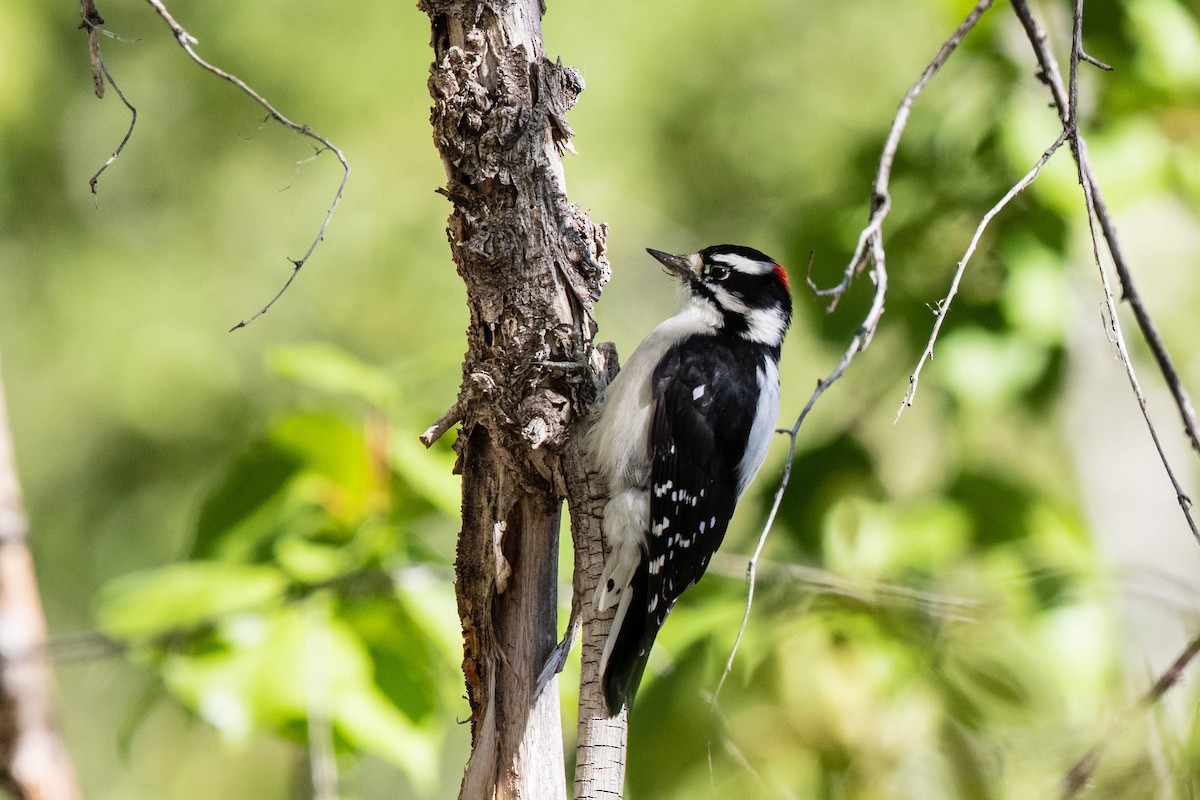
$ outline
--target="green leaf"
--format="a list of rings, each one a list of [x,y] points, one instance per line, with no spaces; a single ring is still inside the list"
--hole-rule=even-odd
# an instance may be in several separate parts
[[[204,502],[199,516],[191,557],[199,559],[220,557],[231,540],[241,540],[240,557],[246,561],[246,551],[267,535],[267,531],[277,523],[277,514],[259,515],[260,511],[272,503],[303,463],[295,454],[281,450],[266,440],[255,445],[244,455],[236,460],[223,480]]]
[[[300,470],[309,475],[319,476],[323,481],[309,487],[313,498],[337,516],[347,519],[355,518],[362,514],[370,480],[365,440],[361,427],[355,427],[333,413],[314,412],[291,415],[279,421],[269,433],[271,443],[298,460]]]
[[[402,480],[444,514],[455,519],[461,514],[461,480],[453,474],[455,459],[454,452],[437,446],[428,449],[424,448],[415,432],[395,429],[389,443],[389,455],[393,470]]]
[[[261,729],[292,737],[306,730],[310,713],[326,717],[343,740],[360,750],[376,754],[399,766],[417,785],[432,785],[440,740],[435,727],[427,730],[414,724],[376,685],[373,662],[366,647],[352,628],[336,618],[330,618],[318,599],[311,602],[319,605],[291,606],[251,627],[250,635],[240,635],[234,630],[225,631],[229,647],[199,656],[170,656],[164,667],[164,680],[180,699],[230,740],[239,741]]]
[[[430,719],[440,707],[442,698],[452,697],[455,689],[461,686],[452,658],[447,657],[437,639],[430,634],[420,617],[412,613],[396,596],[364,598],[345,603],[340,613],[348,626],[356,633],[367,648],[374,665],[375,682],[382,693],[412,721],[421,722]]]
[[[387,408],[395,399],[399,391],[395,380],[381,370],[358,359],[342,349],[327,343],[312,344],[272,349],[266,356],[268,367],[277,375],[328,393],[361,399],[377,408]]]
[[[97,613],[99,624],[106,633],[121,638],[140,638],[211,623],[228,614],[269,605],[282,596],[287,584],[286,578],[274,567],[200,561],[172,565],[121,577],[106,586],[100,597]]]

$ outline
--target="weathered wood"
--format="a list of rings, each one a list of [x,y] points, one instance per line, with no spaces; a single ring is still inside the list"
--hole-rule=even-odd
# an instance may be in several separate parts
[[[31,555],[27,543],[28,525],[21,501],[2,385],[0,380],[0,784],[17,800],[77,800],[80,795],[73,766],[58,733],[53,704],[52,679],[46,651],[47,634]]]
[[[598,615],[593,600],[603,569],[605,555],[601,523],[608,493],[601,477],[592,470],[578,443],[573,443],[567,458],[567,469],[573,491],[569,497],[575,558],[574,589],[581,601],[579,605],[583,631],[581,646],[581,676],[578,711],[576,763],[574,779],[575,800],[611,800],[622,796],[624,779],[627,723],[627,709],[616,717],[609,717],[601,683],[600,660],[616,608]]]
[[[447,230],[453,256],[466,287],[470,318],[459,399],[462,427],[457,443],[463,480],[463,524],[456,561],[458,603],[464,638],[464,674],[471,711],[472,752],[460,791],[461,798],[565,798],[565,779],[556,685],[534,697],[535,681],[556,640],[557,554],[561,500],[571,491],[562,456],[595,392],[601,359],[590,346],[596,330],[591,308],[609,274],[604,255],[605,231],[567,200],[561,158],[572,134],[564,116],[583,88],[579,73],[545,59],[540,30],[542,8],[538,0],[422,0],[421,7],[430,17],[435,58],[430,78],[434,140],[447,171],[445,194],[454,205]]]

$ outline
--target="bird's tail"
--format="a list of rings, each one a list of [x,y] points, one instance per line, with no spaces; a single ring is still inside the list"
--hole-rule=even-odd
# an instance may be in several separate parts
[[[635,571],[630,586],[618,606],[602,660],[602,684],[609,713],[614,716],[619,713],[623,705],[631,704],[640,684],[658,628],[651,621],[646,611],[648,600],[648,565],[643,561]]]

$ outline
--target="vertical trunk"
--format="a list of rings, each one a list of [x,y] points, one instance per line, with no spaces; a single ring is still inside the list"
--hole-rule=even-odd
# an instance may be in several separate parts
[[[77,800],[80,796],[74,770],[57,730],[53,708],[52,680],[46,654],[46,630],[31,555],[27,545],[27,523],[21,501],[4,400],[3,385],[0,381],[0,784],[19,800]]]
[[[574,780],[575,800],[609,800],[622,797],[624,779],[627,709],[614,718],[609,717],[601,683],[600,660],[616,608],[598,615],[592,599],[601,576],[605,557],[601,524],[607,491],[599,475],[589,470],[587,461],[580,449],[574,446],[567,462],[568,474],[572,488],[570,503],[575,564],[574,590],[580,595],[579,608],[583,632],[581,646],[581,681],[579,698],[577,736],[578,742]],[[615,367],[615,358],[610,356],[610,366]]]
[[[422,0],[421,7],[431,18],[435,59],[430,78],[434,138],[448,174],[444,193],[454,204],[447,231],[455,263],[466,285],[470,317],[461,391],[452,416],[463,422],[457,445],[463,482],[463,524],[456,563],[458,603],[464,638],[464,673],[471,710],[472,752],[460,792],[461,798],[545,798],[566,797],[556,683],[534,698],[535,681],[556,640],[557,548],[561,500],[569,493],[562,453],[595,392],[601,359],[593,350],[592,306],[609,274],[604,257],[604,232],[567,200],[560,156],[572,135],[564,117],[583,87],[578,73],[546,60],[541,41],[539,0]]]

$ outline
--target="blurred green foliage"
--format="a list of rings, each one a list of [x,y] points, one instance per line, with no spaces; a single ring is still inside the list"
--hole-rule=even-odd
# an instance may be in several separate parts
[[[140,115],[131,143],[91,196],[86,183],[122,136],[128,119],[115,97],[92,97],[86,51],[71,7],[12,0],[0,6],[0,349],[51,632],[99,629],[129,645],[129,658],[59,664],[63,724],[88,797],[307,797],[309,712],[329,720],[347,797],[452,797],[468,747],[451,576],[458,499],[448,442],[426,452],[415,438],[454,398],[467,313],[444,238],[443,174],[428,132],[428,20],[414,8],[353,8],[318,2],[173,3],[204,54],[343,147],[355,171],[326,239],[279,305],[245,331],[224,332],[271,297],[315,232],[339,177],[336,163],[263,119],[259,109],[188,62],[144,3],[100,4],[115,39],[101,38],[105,61]],[[1123,610],[1130,597],[1122,558],[1132,551],[1168,551],[1187,535],[1120,377],[1096,391],[1087,342],[1105,345],[1076,177],[1064,150],[993,224],[971,264],[913,408],[892,422],[950,276],[980,218],[1055,139],[1057,122],[1008,7],[998,3],[918,101],[893,172],[887,313],[870,349],[822,399],[801,431],[793,478],[763,558],[756,610],[716,711],[709,704],[742,616],[745,562],[776,487],[782,446],[749,493],[710,577],[684,597],[662,634],[631,721],[630,797],[991,798],[1050,796],[1070,765],[1099,740],[1109,743],[1089,797],[1189,797],[1200,793],[1200,735],[1190,686],[1146,716],[1119,717],[1153,677]],[[899,99],[972,2],[788,1],[549,2],[546,49],[580,69],[589,86],[571,116],[580,155],[567,163],[572,198],[608,224],[614,277],[596,313],[622,354],[673,307],[671,288],[641,249],[687,250],[722,241],[751,243],[792,266],[798,315],[784,353],[784,417],[795,415],[860,323],[872,288],[864,275],[832,315],[801,287],[810,252],[819,284],[837,280],[865,219],[879,150]],[[1195,310],[1200,294],[1200,12],[1187,0],[1093,0],[1087,4],[1087,48],[1117,72],[1084,71],[1083,115],[1092,156],[1141,286],[1188,387],[1200,388]],[[1126,549],[1106,540],[1108,491],[1088,486],[1097,420],[1134,419],[1103,467],[1129,495],[1158,503],[1159,515],[1136,520]],[[1158,607],[1175,628],[1164,649],[1178,651],[1197,620],[1195,594]],[[1068,3],[1037,3],[1060,53],[1068,37]],[[573,734],[572,664],[561,682],[568,747]],[[1173,409],[1151,397],[1163,433],[1175,435]]]

